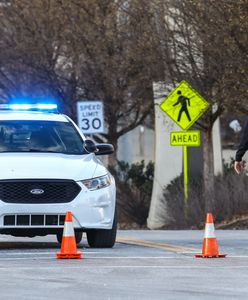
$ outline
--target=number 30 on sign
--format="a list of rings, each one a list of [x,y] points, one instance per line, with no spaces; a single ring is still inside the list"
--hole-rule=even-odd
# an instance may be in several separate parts
[[[104,132],[104,126],[103,107],[103,103],[100,101],[80,101],[82,102],[77,102],[77,107],[78,125],[81,130],[84,134],[100,133]]]

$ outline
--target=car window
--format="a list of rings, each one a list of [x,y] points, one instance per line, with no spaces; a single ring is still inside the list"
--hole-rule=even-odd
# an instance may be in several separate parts
[[[20,120],[16,121],[5,120],[0,122],[0,152],[51,152],[69,154],[86,154],[86,153],[83,147],[83,140],[75,128],[71,123],[67,122],[43,121],[25,121]]]

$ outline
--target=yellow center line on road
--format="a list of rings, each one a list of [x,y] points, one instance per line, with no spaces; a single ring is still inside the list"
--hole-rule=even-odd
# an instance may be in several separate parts
[[[177,249],[170,247],[158,246],[158,245],[141,242],[127,241],[118,241],[121,243],[130,245],[130,244],[132,245],[148,247],[153,248],[165,250],[175,252],[182,252],[182,250]]]
[[[191,251],[195,251],[199,252],[200,250],[196,248],[193,248],[176,245],[163,243],[147,241],[145,240],[141,240],[130,238],[125,238],[119,237],[118,239],[117,237],[117,242],[125,244],[137,245],[138,246],[143,246],[147,247],[160,249],[170,251],[179,253]]]

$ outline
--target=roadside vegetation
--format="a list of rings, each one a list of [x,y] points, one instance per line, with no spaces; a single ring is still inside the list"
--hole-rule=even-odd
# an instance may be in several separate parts
[[[154,175],[154,165],[151,161],[146,165],[143,160],[137,163],[129,164],[123,161],[118,161],[118,165],[117,169],[113,170],[115,177],[117,185],[117,199],[118,211],[119,227],[124,228],[129,228],[130,226],[133,228],[145,228],[149,210],[152,192],[153,183]]]
[[[215,217],[215,222],[218,224],[223,224],[223,228],[225,227],[230,228],[232,223],[237,224],[234,221],[245,217],[246,222],[248,218],[248,203],[247,199],[248,189],[248,177],[246,173],[240,176],[234,175],[233,166],[234,160],[230,164],[224,163],[224,174],[215,177],[215,193],[213,196],[214,200],[212,212]],[[205,220],[204,199],[202,191],[202,179],[196,182],[191,181],[189,185],[189,196],[187,205],[187,209],[184,202],[183,179],[183,175],[174,179],[164,190],[164,200],[167,206],[168,212],[171,217],[171,221],[168,227],[173,229],[192,228],[202,228],[205,224]]]

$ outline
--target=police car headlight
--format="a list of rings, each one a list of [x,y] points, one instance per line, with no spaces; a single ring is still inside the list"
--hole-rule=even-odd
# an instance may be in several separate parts
[[[109,186],[111,183],[112,182],[111,175],[107,174],[107,175],[90,179],[89,180],[85,180],[81,181],[90,191],[96,190]]]

